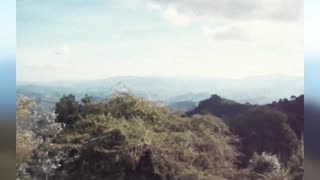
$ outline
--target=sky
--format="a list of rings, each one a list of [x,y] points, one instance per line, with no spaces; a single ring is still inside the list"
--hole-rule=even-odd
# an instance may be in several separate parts
[[[4,120],[13,120],[10,122],[15,122],[15,111],[16,75],[16,53],[16,2],[11,0],[1,0],[0,11],[0,72],[0,82],[1,86],[0,91],[0,127]]]
[[[306,98],[307,102],[311,100],[316,102],[319,106],[320,102],[320,95],[319,93],[320,89],[320,85],[319,81],[320,77],[320,48],[319,44],[320,40],[320,26],[318,17],[320,16],[319,8],[320,6],[320,2],[315,0],[305,0],[305,29],[304,33],[305,41],[304,45],[305,57],[305,86],[304,90],[307,95]]]
[[[320,14],[319,10],[320,2],[316,0],[305,0],[305,28],[304,32],[305,44],[304,48],[306,59],[304,60],[308,61],[318,59],[320,60],[320,58],[313,58],[316,57],[320,57],[320,49],[319,45],[320,39],[320,33],[319,35],[320,29],[319,18]]]
[[[2,62],[11,60],[15,56],[16,40],[16,11],[16,2],[11,0],[3,0],[1,1],[0,12],[0,22],[1,26],[0,31],[0,63]]]
[[[251,76],[276,75],[304,76],[304,19],[303,0],[214,0],[78,0],[17,0],[17,81],[35,81],[101,79],[116,76],[174,76],[240,78]]]

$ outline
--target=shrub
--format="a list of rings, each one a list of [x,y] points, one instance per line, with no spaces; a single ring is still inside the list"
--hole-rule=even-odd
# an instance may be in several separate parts
[[[63,126],[67,127],[68,128],[72,127],[73,125],[79,118],[80,112],[79,114],[80,107],[79,103],[76,100],[74,95],[70,94],[70,95],[62,97],[58,103],[57,101],[55,108],[55,112],[57,115],[56,122],[63,124]]]
[[[31,135],[30,128],[25,124],[27,124],[26,119],[28,118],[30,110],[35,107],[35,103],[30,99],[23,96],[19,96],[16,100],[16,169],[17,169],[16,173],[17,177],[23,176],[25,174],[25,170],[26,164],[30,159],[32,155],[33,150],[36,148],[36,143],[37,143],[32,137],[32,133]]]
[[[290,127],[287,122],[287,116],[284,114],[274,109],[262,107],[261,108],[257,108],[239,116],[230,123],[232,131],[240,137],[242,145],[242,151],[244,155],[242,159],[241,167],[246,167],[248,163],[254,152],[260,153],[264,152],[279,155],[280,161],[284,163],[288,162],[292,154],[298,149],[299,145],[299,141],[296,135]]]
[[[255,152],[254,154],[250,160],[250,163],[248,168],[247,169],[243,169],[239,171],[235,179],[238,180],[293,180],[293,176],[290,174],[289,169],[285,168],[283,165],[282,166],[276,155],[272,155],[264,152],[263,153],[259,155]]]
[[[275,172],[279,172],[281,167],[280,163],[278,159],[275,155],[271,155],[264,152],[260,155],[259,156],[256,152],[251,158],[249,168],[256,173],[262,174],[266,173]]]
[[[236,171],[234,164],[238,154],[236,150],[237,139],[231,134],[228,128],[221,119],[211,116],[202,116],[198,115],[191,117],[182,117],[154,104],[142,100],[129,94],[122,94],[113,95],[110,101],[106,105],[106,113],[102,114],[88,114],[86,118],[82,118],[74,124],[72,129],[66,128],[58,135],[54,142],[58,146],[63,146],[69,148],[69,155],[61,162],[60,167],[52,178],[57,179],[93,179],[128,179],[132,180],[145,179],[228,179],[232,178]]]

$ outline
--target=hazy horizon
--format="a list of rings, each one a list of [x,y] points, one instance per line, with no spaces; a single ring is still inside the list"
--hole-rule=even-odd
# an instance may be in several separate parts
[[[32,80],[17,80],[16,82],[18,86],[19,84],[20,83],[27,83],[25,84],[32,83],[47,83],[68,82],[78,82],[93,81],[97,81],[114,79],[131,78],[152,79],[172,79],[191,80],[195,80],[199,79],[208,80],[227,80],[238,81],[252,79],[264,79],[285,78],[292,78],[299,79],[304,78],[304,76],[294,75],[289,75],[273,74],[271,75],[259,75],[255,76],[237,77],[230,78],[226,77],[218,77],[198,76],[154,76],[144,75],[146,76],[140,75],[142,76],[136,75],[123,75],[117,76],[103,77],[91,79],[64,79],[44,80],[36,80],[38,79]]]
[[[117,77],[93,80],[78,80],[70,81],[66,80],[58,81],[17,82],[17,90],[18,94],[23,94],[35,98],[40,97],[49,98],[52,102],[66,94],[77,94],[78,97],[84,96],[85,93],[97,97],[103,97],[115,91],[128,91],[137,95],[153,101],[160,101],[173,102],[185,100],[193,101],[197,101],[205,99],[214,94],[241,102],[246,102],[263,104],[278,100],[281,98],[288,98],[293,95],[298,96],[304,93],[304,77],[278,76],[274,76],[252,77],[240,79],[212,78],[207,78],[191,77],[187,78],[161,77],[152,77],[123,76]]]

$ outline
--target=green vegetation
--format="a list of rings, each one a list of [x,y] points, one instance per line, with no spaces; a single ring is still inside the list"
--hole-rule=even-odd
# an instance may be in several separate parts
[[[27,117],[29,110],[35,105],[32,100],[24,97],[22,98],[17,98],[16,105],[16,119],[17,123],[16,136],[16,166],[18,167],[22,165],[23,163],[27,162],[31,155],[31,154],[35,147],[34,144],[35,143],[28,133],[28,129],[24,128],[27,126],[23,125],[26,123],[24,121]]]
[[[208,179],[212,178],[229,179],[235,174],[235,168],[234,163],[236,159],[237,153],[233,144],[236,144],[236,138],[232,136],[227,126],[223,123],[221,119],[211,116],[196,116],[189,118],[184,118],[170,112],[166,109],[138,98],[126,93],[118,93],[113,95],[102,111],[91,111],[87,109],[99,109],[100,104],[93,104],[87,105],[81,109],[87,113],[85,119],[80,115],[78,120],[64,129],[54,141],[55,143],[70,148],[74,155],[64,160],[63,167],[58,170],[54,177],[64,177],[66,174],[68,179],[77,179],[81,178],[90,179],[93,177],[100,179],[104,178],[109,179],[183,179],[192,177],[198,179]],[[63,99],[56,105],[59,106],[63,103],[71,104]],[[58,115],[57,122],[62,122]],[[83,114],[79,111],[72,111],[76,113]],[[72,103],[74,106],[78,103]],[[68,123],[72,121],[67,120]]]
[[[247,165],[247,161],[255,152],[260,153],[266,152],[278,155],[283,162],[287,162],[294,151],[298,149],[299,145],[299,141],[292,129],[289,126],[287,122],[287,116],[279,111],[270,108],[264,107],[251,110],[239,116],[234,120],[230,123],[232,128],[233,132],[241,137],[243,143],[242,151],[245,155],[243,161],[244,165]]]
[[[244,105],[216,96],[199,104],[191,113],[176,112],[152,102],[146,101],[129,93],[115,92],[106,101],[94,102],[88,94],[79,102],[74,95],[63,96],[56,104],[55,109],[56,116],[51,119],[50,123],[41,123],[42,131],[35,129],[34,133],[40,141],[32,145],[26,154],[17,151],[17,155],[22,153],[24,158],[19,158],[25,165],[25,173],[18,173],[21,179],[58,179],[137,180],[237,180],[270,179],[289,180],[301,180],[303,173],[303,141],[291,127],[287,113],[272,106],[262,106]],[[25,118],[26,114],[19,110],[17,104],[17,115]],[[212,101],[220,101],[219,106],[213,105]],[[212,112],[211,107],[220,107]],[[24,145],[22,141],[18,141],[20,146]]]

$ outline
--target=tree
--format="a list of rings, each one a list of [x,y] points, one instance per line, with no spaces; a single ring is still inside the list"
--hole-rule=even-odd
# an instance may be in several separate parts
[[[70,95],[62,97],[58,103],[57,101],[55,108],[55,112],[57,115],[56,122],[62,123],[65,127],[70,128],[72,127],[77,120],[79,120],[80,106],[78,102],[76,100],[74,95],[70,94]]]
[[[242,166],[246,166],[248,163],[248,161],[255,151],[259,154],[263,152],[279,155],[281,161],[286,163],[291,156],[294,151],[299,147],[299,141],[295,133],[290,127],[287,122],[287,116],[283,113],[277,110],[265,107],[261,107],[250,111],[242,115],[241,115],[231,122],[232,131],[240,137],[242,144],[242,151],[245,155],[242,159]]]
[[[87,94],[85,94],[85,97],[81,99],[81,100],[83,104],[87,104],[91,103],[92,99],[92,97]]]
[[[297,97],[293,95],[290,97],[291,101],[295,101],[293,100],[297,99]]]

